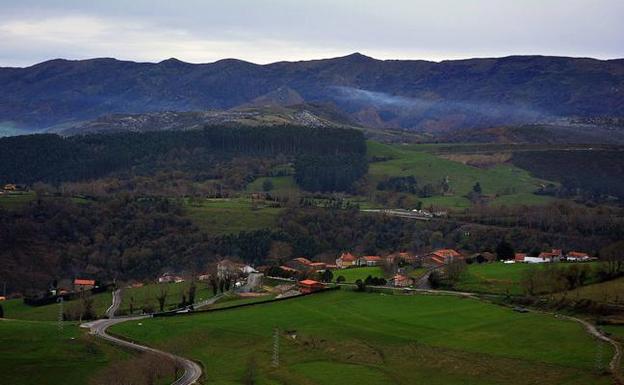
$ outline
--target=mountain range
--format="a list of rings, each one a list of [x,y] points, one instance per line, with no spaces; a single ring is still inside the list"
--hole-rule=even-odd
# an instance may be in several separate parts
[[[108,58],[84,60],[55,59],[24,68],[0,68],[0,126],[32,131],[69,129],[76,133],[86,122],[113,114],[133,114],[175,112],[238,111],[246,109],[294,106],[324,106],[342,123],[378,129],[404,129],[419,132],[428,132],[507,125],[561,122],[567,119],[624,116],[624,59],[610,60],[538,56],[517,56],[435,62],[418,60],[379,60],[357,53],[339,58],[260,65],[233,59],[228,59],[206,64],[193,64],[171,59],[156,63],[139,63]]]

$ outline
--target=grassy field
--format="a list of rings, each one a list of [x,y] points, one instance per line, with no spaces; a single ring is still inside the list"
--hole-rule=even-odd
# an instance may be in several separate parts
[[[136,312],[145,307],[150,307],[157,311],[159,310],[159,306],[157,298],[162,288],[167,291],[167,295],[164,310],[176,309],[182,300],[182,295],[188,296],[188,290],[190,286],[190,281],[186,281],[179,283],[165,283],[159,284],[155,283],[136,288],[124,288],[122,295],[122,302],[119,309],[120,313],[124,314],[129,312],[131,303],[133,303],[133,308]],[[200,301],[212,297],[212,290],[208,288],[207,283],[198,281],[196,284],[196,301]]]
[[[417,145],[408,146],[388,145],[375,142],[368,142],[368,157],[384,157],[392,159],[371,163],[369,169],[369,177],[373,188],[379,180],[389,176],[415,176],[420,186],[429,183],[437,185],[448,175],[453,196],[435,197],[421,199],[425,205],[435,205],[456,208],[468,207],[471,203],[464,196],[470,192],[475,183],[479,182],[485,195],[500,195],[491,204],[542,204],[550,202],[553,198],[536,196],[532,193],[544,182],[533,177],[526,171],[509,164],[504,163],[487,168],[478,168],[439,157],[432,153],[430,147]]]
[[[5,193],[0,195],[0,207],[8,210],[21,208],[29,203],[35,199],[35,194],[27,192],[25,193]]]
[[[251,375],[258,384],[425,384],[430,385],[475,384],[610,384],[610,377],[598,374],[593,370],[596,343],[577,323],[535,313],[520,314],[506,308],[473,300],[447,296],[401,295],[387,295],[375,293],[358,293],[344,290],[256,306],[191,316],[133,322],[116,325],[112,332],[197,359],[204,364],[207,378],[214,384],[238,384]],[[276,326],[283,332],[280,338],[280,368],[271,368],[273,339],[272,334]],[[611,353],[611,347],[603,345],[605,352]]]
[[[342,269],[333,270],[334,280],[341,276],[345,277],[345,282],[352,283],[359,279],[363,280],[367,278],[369,275],[373,277],[385,277],[381,267],[377,266],[375,267],[358,267],[354,268]]]
[[[19,321],[11,320],[0,320],[0,369],[1,383],[9,385],[86,385],[90,377],[114,361],[125,359],[128,355],[110,345],[87,336],[84,330],[80,330],[76,324],[66,323],[60,332],[56,322]]]
[[[458,290],[488,293],[517,295],[522,294],[522,289],[520,283],[525,272],[531,269],[542,269],[547,267],[545,265],[520,263],[510,264],[506,264],[499,262],[494,263],[480,264],[474,264],[468,265],[467,270],[461,278],[459,283],[454,288]],[[554,265],[561,268],[567,268],[570,264],[561,263]],[[589,266],[596,266],[592,262]]]
[[[584,286],[568,292],[567,297],[571,299],[589,299],[597,302],[606,303],[616,303],[621,305],[624,304],[624,278],[620,278],[613,280]]]
[[[263,188],[263,184],[266,180],[270,180],[273,184],[273,188],[267,192],[274,194],[285,195],[296,194],[300,192],[300,190],[293,177],[291,176],[280,176],[278,177],[261,177],[254,180],[254,181],[247,185],[246,190],[248,192],[264,192]]]
[[[266,228],[271,228],[275,226],[278,217],[283,209],[279,208],[266,207],[262,205],[255,209],[252,207],[251,200],[247,198],[234,198],[230,199],[203,199],[200,203],[188,204],[185,206],[188,217],[201,228],[212,234],[220,234],[237,233],[243,231],[251,231]]]
[[[28,320],[50,321],[57,320],[59,316],[60,304],[53,304],[41,306],[31,306],[24,304],[23,299],[11,299],[0,303],[3,307],[4,311],[4,317],[13,319]],[[112,295],[110,292],[96,294],[92,296],[94,303],[94,308],[98,316],[103,316],[107,308],[111,305]],[[80,300],[64,301],[63,307],[71,306],[78,303]]]

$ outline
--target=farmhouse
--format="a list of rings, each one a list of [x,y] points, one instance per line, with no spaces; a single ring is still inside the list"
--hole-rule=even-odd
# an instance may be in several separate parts
[[[560,249],[552,249],[551,252],[541,252],[538,257],[542,259],[546,262],[558,262],[562,259],[563,255],[562,250]]]
[[[308,259],[304,257],[299,257],[286,262],[285,265],[294,269],[302,271],[311,270],[312,266],[311,267],[312,262]]]
[[[348,252],[344,253],[342,253],[340,257],[336,259],[336,263],[337,267],[343,269],[355,265],[357,260],[357,257]]]
[[[377,266],[381,264],[383,260],[380,256],[366,256],[358,258],[357,263],[358,266],[369,266],[367,267]]]
[[[482,252],[478,253],[475,253],[465,259],[469,263],[483,263],[492,262],[496,260],[496,255],[490,252]]]
[[[460,253],[452,249],[438,249],[427,255],[426,256],[426,261],[436,265],[443,265],[449,263],[455,259],[459,258],[461,259],[462,257]]]
[[[525,262],[525,257],[526,259],[527,255],[526,253],[515,253],[514,260],[514,261],[518,263],[522,263]]]
[[[323,290],[326,286],[322,283],[314,280],[306,279],[307,280],[300,281],[299,284],[299,289],[302,294],[307,294],[318,291]]]
[[[410,277],[400,274],[396,274],[391,280],[391,284],[396,287],[408,287],[413,284],[412,283],[412,279]]]
[[[571,261],[578,262],[589,261],[593,259],[586,252],[571,251],[566,254],[566,260]]]
[[[95,286],[95,280],[85,279],[77,279],[79,278],[75,279],[73,283],[75,292],[76,291],[92,290]]]
[[[394,253],[389,255],[386,259],[389,261],[387,262],[393,263],[396,261],[402,261],[411,264],[415,263],[418,259],[418,257],[414,255],[410,254],[406,252],[397,252],[399,253]]]
[[[158,283],[169,283],[173,282],[177,283],[184,282],[184,279],[178,276],[174,275],[170,273],[165,273],[158,278]]]
[[[285,273],[291,274],[293,275],[299,273],[300,271],[296,269],[286,266],[283,265],[278,267]]]
[[[320,262],[313,262],[309,265],[313,270],[317,271],[321,271],[326,269],[327,267],[326,263]]]

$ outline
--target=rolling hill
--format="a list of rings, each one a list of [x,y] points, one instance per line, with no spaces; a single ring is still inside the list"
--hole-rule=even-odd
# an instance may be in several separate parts
[[[132,114],[148,112],[226,110],[239,107],[279,106],[306,103],[329,103],[355,124],[378,128],[398,128],[426,131],[543,122],[564,117],[624,116],[624,60],[599,60],[584,58],[525,56],[433,62],[417,60],[377,60],[357,53],[333,59],[277,63],[261,65],[230,59],[207,64],[191,64],[172,59],[156,63],[138,63],[113,59],[69,60],[56,59],[25,68],[0,68],[0,122],[13,127],[39,130],[59,125],[68,125],[110,114]]]

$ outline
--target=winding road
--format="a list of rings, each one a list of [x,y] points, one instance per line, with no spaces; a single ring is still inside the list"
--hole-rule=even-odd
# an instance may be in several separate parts
[[[167,357],[173,360],[184,369],[184,374],[171,385],[189,385],[196,384],[203,374],[201,366],[189,359],[156,349],[112,336],[106,332],[109,327],[122,322],[137,321],[142,319],[151,318],[151,315],[115,318],[115,314],[121,303],[121,290],[114,290],[112,303],[106,312],[108,319],[102,319],[82,324],[81,327],[90,329],[90,334],[104,339],[120,346],[143,352],[149,352]],[[541,312],[580,323],[590,335],[613,346],[614,354],[609,364],[609,369],[616,385],[624,385],[624,377],[621,371],[621,362],[623,351],[620,343],[602,332],[591,323],[583,319],[570,316],[547,312]],[[403,288],[410,291],[433,294],[440,294],[479,298],[478,293],[425,289],[411,289]],[[202,302],[202,306],[216,301],[218,296]],[[340,286],[351,286],[354,284],[340,284]]]
[[[107,329],[112,326],[119,323],[133,321],[137,321],[142,319],[151,318],[151,315],[115,318],[115,314],[121,303],[121,290],[115,290],[113,293],[112,305],[107,309],[106,314],[109,318],[96,320],[91,322],[81,324],[81,327],[90,329],[90,334],[108,341],[120,346],[142,352],[147,352],[165,356],[175,361],[177,365],[184,369],[184,374],[171,384],[173,385],[189,385],[196,384],[202,375],[202,369],[200,365],[189,359],[156,349],[118,338],[107,333]]]

